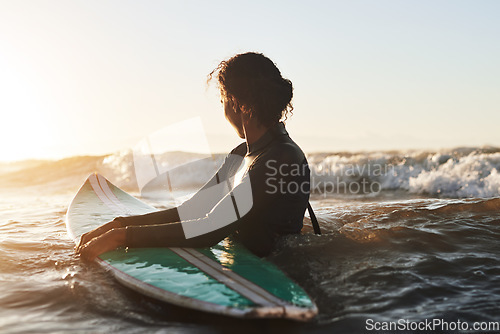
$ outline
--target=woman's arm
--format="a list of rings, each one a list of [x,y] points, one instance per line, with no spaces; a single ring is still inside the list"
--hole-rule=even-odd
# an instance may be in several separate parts
[[[77,251],[84,259],[92,260],[102,253],[121,246],[134,247],[207,247],[212,246],[236,230],[242,221],[242,217],[252,210],[262,211],[261,205],[253,206],[253,197],[250,177],[248,173],[237,186],[226,194],[212,209],[208,214],[201,218],[193,220],[184,220],[178,222],[158,224],[118,226],[85,243],[82,241]],[[259,198],[259,203],[264,203],[269,196],[263,192],[255,196]],[[141,216],[154,218],[154,213]],[[136,217],[126,217],[129,221],[133,221]],[[215,186],[215,193],[219,191]],[[210,189],[203,190],[209,193]],[[257,178],[262,180],[262,175]]]
[[[111,229],[107,231],[101,230],[102,234],[89,239],[83,237],[76,251],[84,258],[91,261],[104,252],[109,251],[121,246],[134,247],[208,247],[214,245],[237,229],[240,217],[238,212],[244,215],[252,205],[252,196],[249,177],[247,176],[236,188],[231,191],[207,214],[202,218],[187,221],[159,224],[137,225],[132,224],[121,227],[119,222]],[[141,216],[144,221],[155,218],[155,213]],[[124,217],[132,223],[136,217]],[[113,227],[114,221],[105,225]]]
[[[77,247],[76,246],[77,251],[84,245],[91,240],[104,234],[114,229],[124,228],[128,226],[142,226],[154,224],[166,224],[180,221],[177,208],[172,208],[166,210],[158,211],[142,215],[129,216],[117,217],[112,221],[100,226],[93,230],[84,234],[80,237],[80,241]]]
[[[246,152],[246,144],[243,143],[231,151],[225,159],[223,164],[210,180],[188,200],[183,203],[178,207],[146,214],[140,215],[117,217],[112,221],[101,226],[81,236],[79,244],[76,248],[77,252],[86,244],[93,239],[98,237],[114,229],[125,228],[129,226],[141,226],[167,224],[175,222],[198,219],[204,217],[220,200],[226,196],[230,189],[227,185],[228,180],[236,173],[241,163]]]
[[[212,231],[203,235],[187,239],[185,237],[181,223],[175,222],[176,223],[141,226],[131,226],[124,228],[118,228],[110,230],[103,234],[93,239],[79,247],[77,251],[85,260],[93,260],[101,254],[115,249],[122,246],[133,247],[181,247],[200,248],[212,246],[216,244],[234,231],[235,226],[229,226]]]

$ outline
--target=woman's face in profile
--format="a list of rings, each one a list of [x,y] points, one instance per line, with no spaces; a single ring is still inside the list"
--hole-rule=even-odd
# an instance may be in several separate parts
[[[237,108],[235,108],[235,106],[232,100],[227,98],[227,97],[222,98],[222,102],[224,106],[224,113],[226,118],[229,122],[234,128],[240,138],[244,139],[245,135],[242,122],[241,111]]]

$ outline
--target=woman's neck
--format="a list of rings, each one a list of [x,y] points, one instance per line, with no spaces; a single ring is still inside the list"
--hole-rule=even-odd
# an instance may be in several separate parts
[[[258,140],[267,132],[268,128],[264,126],[260,123],[256,121],[246,121],[248,122],[243,122],[243,128],[247,145],[253,144],[254,143]]]

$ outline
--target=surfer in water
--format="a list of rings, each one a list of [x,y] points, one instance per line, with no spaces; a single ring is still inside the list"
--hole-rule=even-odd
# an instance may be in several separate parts
[[[236,132],[245,142],[233,149],[213,178],[188,200],[178,207],[142,215],[120,217],[82,236],[76,251],[84,258],[90,260],[103,253],[122,246],[131,247],[208,247],[216,244],[230,235],[259,256],[265,256],[272,250],[278,237],[288,234],[299,233],[303,226],[303,217],[308,204],[310,188],[310,171],[305,155],[299,147],[289,136],[282,121],[289,115],[293,108],[291,103],[293,90],[291,81],[283,77],[274,63],[262,54],[250,52],[236,55],[220,64],[209,76],[209,80],[216,78],[223,103],[225,116]]]

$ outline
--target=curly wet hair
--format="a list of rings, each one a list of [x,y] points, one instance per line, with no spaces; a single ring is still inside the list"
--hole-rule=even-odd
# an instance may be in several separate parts
[[[293,96],[293,87],[291,81],[282,77],[281,73],[275,64],[268,58],[261,53],[249,52],[236,55],[227,60],[222,61],[208,76],[207,82],[210,82],[215,76],[222,97],[235,100],[240,106],[243,106],[242,111],[249,113],[249,117],[256,117],[260,123],[266,126],[270,126],[282,120],[285,120],[292,114],[293,106],[291,101]]]

